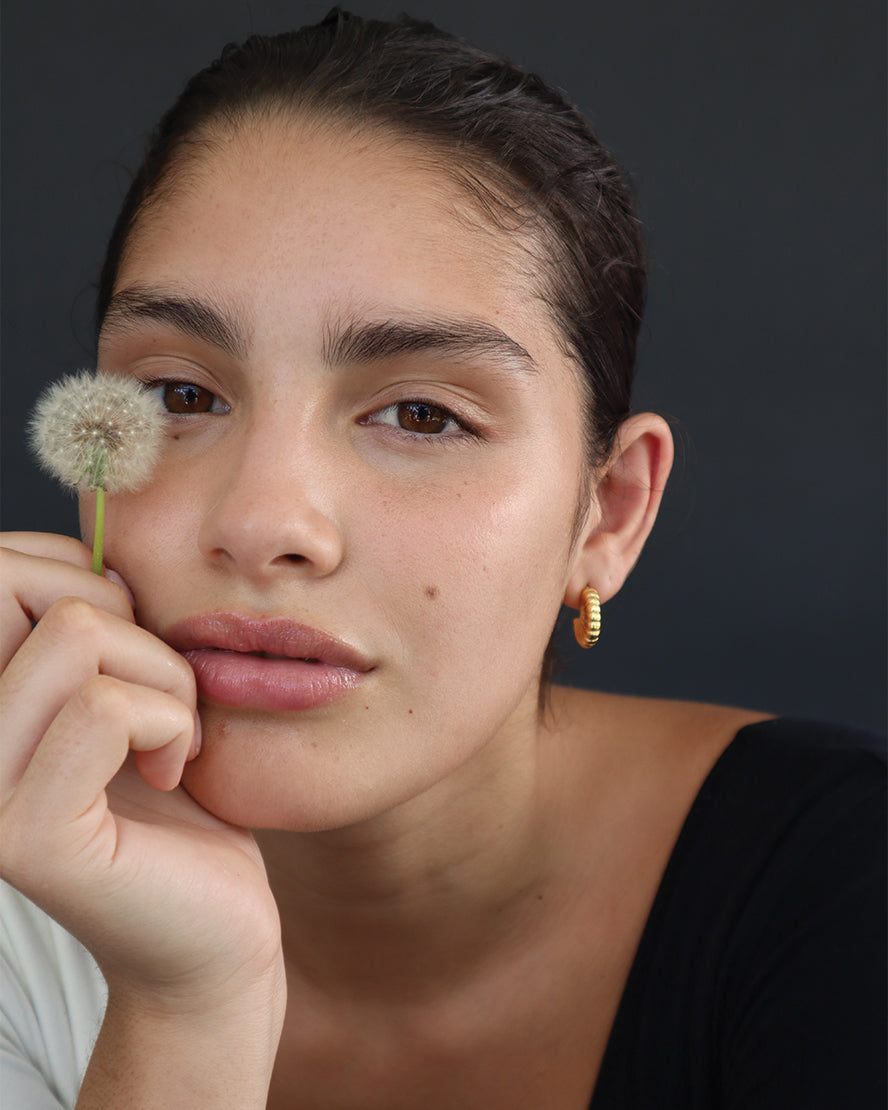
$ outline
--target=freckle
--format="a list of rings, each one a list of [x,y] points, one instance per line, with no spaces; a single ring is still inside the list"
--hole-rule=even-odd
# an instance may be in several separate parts
[[[425,592],[426,596],[431,600],[436,599],[439,593],[439,588],[433,585],[426,587]]]
[[[369,706],[367,705],[364,706],[365,710],[369,710]]]
[[[408,713],[412,715],[413,713],[413,712],[412,708],[408,710]]]

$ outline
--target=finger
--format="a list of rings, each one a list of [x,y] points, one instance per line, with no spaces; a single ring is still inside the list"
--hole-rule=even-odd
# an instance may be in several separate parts
[[[40,557],[12,548],[0,548],[0,581],[4,585],[0,602],[0,670],[4,668],[29,635],[33,626],[60,597],[78,596],[123,619],[133,621],[133,611],[125,590],[118,584],[71,563],[44,556]]]
[[[17,885],[28,882],[28,872],[42,869],[45,875],[86,850],[100,863],[110,864],[117,846],[104,791],[132,749],[142,754],[150,784],[165,791],[177,785],[194,732],[193,715],[180,700],[164,692],[123,682],[105,675],[93,676],[78,689],[51,723],[14,791],[7,799],[2,811],[0,859],[4,876]]]
[[[10,662],[0,680],[0,708],[7,740],[0,750],[0,780],[10,785],[18,782],[44,733],[71,697],[91,676],[104,675],[171,694],[186,706],[192,716],[196,707],[196,688],[193,671],[182,657],[154,635],[79,598],[64,598],[54,603]]]
[[[5,547],[27,554],[69,563],[92,573],[93,554],[91,549],[75,538],[58,534],[31,532],[0,532],[0,548]],[[105,577],[121,586],[131,604],[134,608],[134,598],[127,584],[119,573],[105,565],[102,572]]]
[[[92,564],[92,551],[78,539],[61,534],[24,531],[9,531],[0,533],[0,547],[14,549],[26,554],[58,560],[89,570]]]

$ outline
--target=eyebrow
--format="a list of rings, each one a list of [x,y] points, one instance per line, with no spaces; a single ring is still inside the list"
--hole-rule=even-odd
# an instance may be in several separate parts
[[[330,366],[345,363],[369,363],[421,352],[448,354],[455,356],[487,356],[533,372],[538,368],[528,351],[499,328],[486,322],[470,319],[422,318],[376,322],[352,320],[330,325],[325,329],[323,352],[325,360]]]
[[[154,321],[168,325],[185,334],[215,347],[236,358],[245,359],[249,345],[248,332],[235,313],[221,303],[142,285],[135,285],[115,293],[111,299],[101,328],[126,332],[139,320]]]
[[[465,357],[484,355],[531,372],[539,369],[527,350],[498,327],[484,321],[470,319],[424,318],[373,322],[351,319],[324,328],[323,355],[325,362],[331,366],[349,363],[370,363],[421,352],[428,352]],[[157,321],[214,346],[237,358],[246,359],[250,337],[236,314],[221,303],[143,285],[134,285],[116,293],[111,299],[103,321],[102,328],[125,332],[139,320]]]

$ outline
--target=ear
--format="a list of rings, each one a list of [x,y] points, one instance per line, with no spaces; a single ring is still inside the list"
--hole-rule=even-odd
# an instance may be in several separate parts
[[[592,488],[586,524],[581,531],[572,557],[564,602],[574,608],[579,608],[581,590],[588,585],[596,588],[603,603],[618,592],[638,558],[655,521],[673,459],[672,435],[665,421],[657,415],[647,413],[632,416],[622,424],[604,474]]]

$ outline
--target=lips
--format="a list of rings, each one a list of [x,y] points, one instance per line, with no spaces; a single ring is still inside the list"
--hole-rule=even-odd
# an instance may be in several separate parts
[[[320,707],[341,698],[362,681],[374,667],[358,650],[323,632],[282,618],[258,619],[230,613],[216,613],[197,615],[177,623],[163,633],[163,638],[186,658],[193,668],[202,700],[224,705],[250,707],[275,711],[298,711]]]

